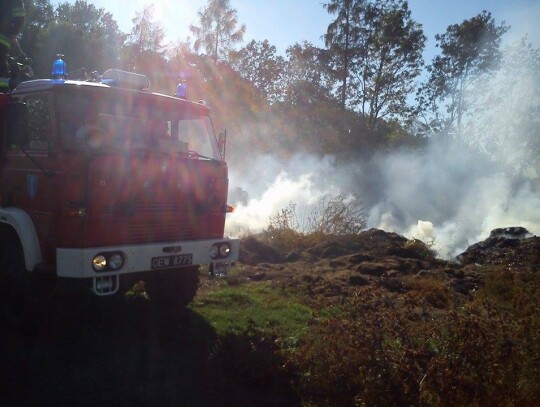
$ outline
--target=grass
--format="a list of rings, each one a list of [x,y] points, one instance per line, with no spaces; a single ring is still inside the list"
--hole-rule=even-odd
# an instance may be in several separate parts
[[[209,369],[220,377],[227,371],[236,371],[234,379],[223,378],[223,388],[248,388],[271,387],[273,392],[287,394],[287,401],[280,405],[301,405],[290,400],[302,400],[303,406],[395,405],[444,406],[520,405],[531,406],[540,404],[538,359],[540,361],[539,278],[537,273],[511,273],[503,268],[485,266],[485,285],[471,296],[456,303],[452,291],[444,281],[428,276],[408,278],[408,291],[404,293],[387,292],[378,287],[363,291],[361,295],[345,298],[337,305],[329,298],[310,299],[298,286],[295,291],[274,287],[271,282],[253,282],[235,285],[220,284],[199,293],[190,308],[213,328],[218,335],[209,359]]]
[[[289,295],[283,295],[283,291],[272,287],[263,282],[233,287],[228,286],[217,291],[211,291],[197,297],[190,307],[208,321],[218,334],[223,334],[227,332],[240,332],[246,330],[252,323],[259,329],[284,337],[300,338],[307,331],[308,325],[313,316],[313,310],[300,302],[300,298]]]

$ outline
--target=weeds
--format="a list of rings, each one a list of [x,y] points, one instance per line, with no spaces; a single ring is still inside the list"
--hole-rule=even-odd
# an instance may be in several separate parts
[[[280,387],[289,401],[302,400],[302,406],[483,406],[490,405],[513,406],[535,406],[540,404],[540,310],[539,279],[528,276],[525,282],[518,274],[499,268],[487,268],[486,284],[467,300],[455,302],[446,281],[429,275],[409,279],[407,293],[367,290],[360,295],[347,298],[337,307],[331,307],[330,299],[318,298],[311,308],[291,293],[285,298],[273,287],[260,283],[237,287],[229,287],[200,299],[193,307],[215,326],[220,314],[212,310],[219,309],[231,319],[217,330],[220,336],[219,349],[211,361],[239,373],[244,384],[266,386],[271,393]]]
[[[328,296],[310,296],[308,289],[326,284],[306,274],[300,281],[310,282],[285,297],[278,290],[261,283],[228,287],[224,292],[205,295],[193,307],[216,327],[225,314],[230,319],[217,330],[223,339],[219,344],[220,350],[212,360],[240,374],[250,386],[268,386],[271,392],[280,387],[289,401],[307,407],[338,406],[540,406],[540,272],[532,266],[521,270],[515,266],[484,266],[476,268],[473,275],[484,283],[464,295],[452,288],[455,281],[469,277],[466,273],[460,277],[449,277],[447,270],[426,270],[422,273],[400,277],[406,289],[398,292],[388,291],[383,284],[359,287],[354,295]],[[319,216],[300,221],[293,203],[271,218],[263,237],[275,248],[284,252],[306,249],[341,233],[357,233],[364,225],[362,212],[341,211],[347,204],[343,196],[323,201]],[[421,263],[433,257],[433,245],[412,239],[391,253],[395,256],[405,255]],[[371,238],[370,243],[384,248],[384,241]],[[341,228],[343,221],[353,225],[351,229]],[[357,223],[345,221],[346,217],[357,219]]]
[[[521,297],[512,299],[513,307],[508,306],[509,297],[501,292],[501,285],[508,285],[508,275],[502,271],[491,276],[492,281],[469,302],[461,306],[450,306],[447,289],[440,282],[429,279],[414,286],[415,296],[400,297],[400,306],[390,298],[385,301],[373,297],[352,299],[343,308],[343,313],[313,326],[303,338],[293,359],[301,371],[300,391],[309,401],[309,406],[397,406],[406,405],[429,406],[471,406],[504,405],[537,406],[540,402],[540,313],[530,311],[539,309],[539,296],[529,295],[538,290],[518,279],[512,279],[514,286],[508,289]],[[448,308],[446,312],[437,314],[437,318],[415,318],[414,310],[419,306],[418,292],[425,290],[425,302],[432,303],[434,294],[438,302],[434,306]]]
[[[263,236],[266,241],[282,252],[294,250],[302,250],[315,244],[325,237],[352,234],[356,234],[363,230],[367,225],[365,209],[359,199],[353,196],[339,195],[326,195],[313,207],[304,211],[299,215],[295,204],[291,203],[270,218],[268,228],[263,232]]]

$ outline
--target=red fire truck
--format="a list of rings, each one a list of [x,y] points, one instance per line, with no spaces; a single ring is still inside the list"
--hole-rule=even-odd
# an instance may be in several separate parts
[[[148,91],[149,82],[145,76],[117,70],[108,70],[95,82],[66,80],[61,75],[21,83],[10,93],[0,95],[0,301],[17,298],[29,280],[40,277],[82,285],[98,296],[120,295],[142,280],[150,297],[183,307],[192,300],[197,290],[200,265],[207,265],[214,274],[225,274],[229,263],[238,258],[239,240],[223,237],[227,211],[228,168],[224,159],[225,137],[215,135],[209,108],[202,102],[190,102],[183,95],[169,96]]]

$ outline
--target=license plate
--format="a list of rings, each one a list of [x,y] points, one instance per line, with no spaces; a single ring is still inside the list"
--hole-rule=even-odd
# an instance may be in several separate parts
[[[151,270],[158,269],[175,268],[175,267],[191,265],[193,260],[193,254],[183,254],[181,255],[177,255],[154,257],[151,260]]]

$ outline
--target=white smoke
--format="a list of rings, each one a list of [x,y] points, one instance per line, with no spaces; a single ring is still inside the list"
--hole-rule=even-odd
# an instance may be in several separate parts
[[[235,207],[235,211],[227,217],[226,230],[228,234],[239,236],[249,233],[258,233],[268,226],[270,218],[291,204],[295,205],[301,211],[316,204],[326,195],[335,195],[340,193],[340,189],[332,183],[328,183],[326,176],[328,172],[335,171],[331,157],[326,157],[320,160],[313,157],[299,155],[286,162],[281,162],[269,156],[259,159],[250,166],[250,171],[235,172],[233,167],[230,176],[230,185],[241,188],[246,191],[248,196],[247,203],[239,202],[228,202]]]
[[[339,166],[331,155],[321,158],[298,155],[285,162],[268,156],[256,158],[248,170],[240,171],[231,163],[230,185],[243,187],[249,194],[247,205],[238,205],[237,210],[227,218],[227,230],[235,236],[243,232],[257,232],[267,227],[269,218],[291,203],[300,207],[314,204],[327,194],[351,194],[363,201],[368,210],[367,227],[375,227],[429,243],[441,257],[452,258],[470,245],[488,237],[492,230],[499,227],[522,226],[535,235],[540,235],[540,182],[526,175],[527,142],[538,135],[539,125],[532,134],[531,127],[515,124],[533,108],[537,109],[540,104],[539,95],[540,83],[538,72],[513,77],[513,98],[500,98],[496,109],[477,113],[468,137],[462,141],[434,138],[423,149],[404,150],[378,154],[366,160]],[[509,84],[497,78],[486,88],[503,95],[508,93],[497,87]],[[506,163],[512,151],[511,168]],[[516,93],[518,89],[524,90],[520,95]]]
[[[369,225],[432,243],[441,257],[454,257],[470,245],[488,237],[491,230],[499,227],[522,226],[534,234],[540,233],[540,217],[537,212],[540,207],[540,196],[535,188],[535,181],[520,177],[504,171],[497,165],[470,150],[463,144],[443,142],[434,142],[423,152],[396,153],[379,158],[379,169],[383,175],[382,193],[379,201],[370,212]]]
[[[460,253],[470,245],[488,237],[491,230],[499,227],[522,226],[534,234],[540,234],[540,195],[533,181],[515,176],[501,170],[498,165],[475,153],[462,144],[436,142],[423,151],[403,151],[374,157],[369,161],[343,167],[337,166],[331,157],[319,159],[299,155],[284,163],[268,157],[252,165],[250,173],[236,173],[233,168],[231,172],[231,186],[241,186],[250,195],[247,204],[238,203],[235,211],[227,217],[227,232],[233,236],[259,232],[268,226],[269,218],[292,203],[299,209],[315,204],[326,195],[352,194],[364,201],[369,210],[367,222],[369,227],[375,227],[429,243],[441,257],[450,258]],[[253,175],[266,172],[265,178],[258,179]]]

